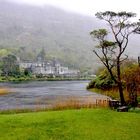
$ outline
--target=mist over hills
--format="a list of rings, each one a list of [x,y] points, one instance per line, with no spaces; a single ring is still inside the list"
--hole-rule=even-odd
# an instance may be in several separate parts
[[[4,55],[7,53],[11,52],[23,59],[34,59],[41,49],[44,48],[46,52],[46,58],[51,59],[55,57],[67,66],[71,66],[77,68],[83,69],[92,68],[92,69],[97,68],[98,62],[96,56],[92,52],[93,47],[94,43],[90,37],[89,32],[96,28],[101,26],[94,17],[90,17],[76,14],[64,11],[51,6],[39,7],[25,5],[21,5],[4,1],[0,1],[0,49],[1,47],[0,56]],[[140,47],[138,46],[140,43],[138,37],[135,42],[130,44],[130,46],[135,45],[135,50],[134,48],[128,49],[128,53],[132,56],[137,56],[138,53],[140,53]]]

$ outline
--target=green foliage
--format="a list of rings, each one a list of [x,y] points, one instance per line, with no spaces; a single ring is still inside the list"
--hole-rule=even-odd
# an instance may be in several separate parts
[[[124,82],[125,80],[125,84],[129,97],[129,103],[132,107],[136,107],[137,106],[139,101],[138,102],[137,97],[140,97],[140,67],[137,65],[134,64],[124,69],[123,78]]]
[[[95,30],[90,33],[91,36],[92,34],[95,38],[99,39],[103,39],[106,35],[107,37],[108,33],[106,29],[98,29],[100,30]]]
[[[116,86],[116,85],[112,79],[111,78],[107,71],[105,69],[101,72],[100,73],[95,79],[91,81],[87,87],[88,89],[92,88],[105,89],[106,89],[106,90],[111,88],[115,86]]]
[[[132,107],[136,107],[140,101],[140,68],[136,62],[132,60],[129,60],[122,64],[121,68],[122,76],[121,74],[122,79],[124,94],[125,99],[128,105]],[[119,99],[118,93],[118,89],[116,85],[111,79],[107,73],[102,67],[97,73],[99,75],[94,80],[90,82],[87,88],[94,92],[98,93],[102,93],[103,94],[111,97],[115,99]]]
[[[107,47],[112,47],[112,45],[115,49],[115,44],[117,43],[110,41],[104,40],[102,46]]]
[[[0,57],[8,56],[7,55],[11,52],[6,49],[0,49]]]
[[[107,12],[100,12],[96,13],[96,17],[98,17],[100,19],[104,19],[104,17],[107,17],[110,18],[108,17],[115,18],[113,17],[118,18],[122,17],[124,19],[129,18],[136,17],[136,13],[128,12],[124,11],[120,12],[106,11]]]
[[[18,66],[17,61],[17,60],[15,56],[10,54],[7,56],[3,57],[1,64],[2,63],[1,65],[2,75],[7,76],[15,76],[20,74],[19,64]]]
[[[136,61],[129,60],[124,63],[123,63],[121,67],[121,71],[122,75],[121,75],[123,83],[123,87],[125,88],[128,82],[129,83],[134,82],[134,80],[136,81],[137,85],[140,85],[140,69],[136,63],[134,62]],[[88,88],[92,88],[105,89],[116,88],[116,84],[114,82],[111,78],[109,74],[105,68],[104,67],[100,67],[102,68],[99,68],[97,72],[96,71],[97,77],[90,82]],[[115,73],[114,70],[113,72]]]
[[[24,71],[24,75],[27,76],[32,76],[32,74],[31,69],[26,68]]]

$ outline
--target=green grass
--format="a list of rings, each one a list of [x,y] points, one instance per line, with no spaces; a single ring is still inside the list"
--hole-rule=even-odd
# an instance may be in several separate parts
[[[27,113],[8,115],[0,115],[0,140],[139,140],[140,138],[140,113],[120,113],[105,109],[83,109],[79,110],[75,110],[55,111],[42,112],[32,113]]]

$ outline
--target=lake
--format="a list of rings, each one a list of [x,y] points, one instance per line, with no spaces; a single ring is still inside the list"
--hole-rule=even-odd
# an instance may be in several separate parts
[[[8,88],[11,92],[10,94],[0,96],[0,110],[15,109],[30,109],[40,107],[47,107],[47,108],[51,107],[55,104],[66,100],[76,98],[82,102],[83,102],[90,99],[91,101],[95,102],[96,99],[106,99],[107,97],[102,95],[87,91],[86,88],[87,85],[89,81],[33,81],[35,82],[9,83],[0,83],[0,87],[4,87]]]

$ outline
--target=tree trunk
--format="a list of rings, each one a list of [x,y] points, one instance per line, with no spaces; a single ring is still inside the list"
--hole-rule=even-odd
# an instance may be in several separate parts
[[[118,57],[117,64],[117,74],[118,78],[117,82],[119,90],[120,98],[121,104],[122,106],[126,104],[123,93],[123,87],[121,79],[121,75],[120,66],[120,62]]]
[[[121,104],[122,106],[126,104],[124,97],[123,92],[122,82],[118,82],[118,85],[120,97]]]

